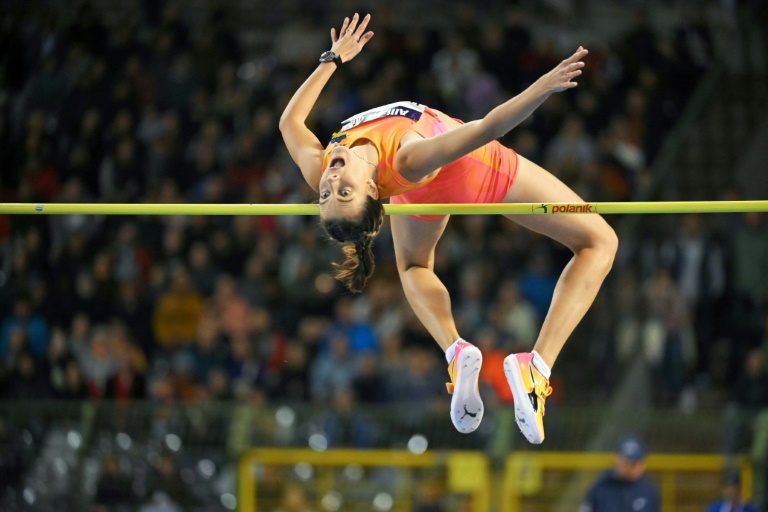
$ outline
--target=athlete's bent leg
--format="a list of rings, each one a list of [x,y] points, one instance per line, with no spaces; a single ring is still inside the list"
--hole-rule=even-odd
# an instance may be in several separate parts
[[[563,271],[557,283],[550,307],[532,353],[510,355],[505,361],[505,374],[515,397],[515,411],[518,425],[531,443],[541,443],[544,438],[543,420],[545,399],[551,391],[549,384],[549,372],[566,341],[592,304],[602,283],[610,270],[618,247],[618,240],[613,229],[598,214],[544,215],[508,215],[507,217],[527,228],[545,235],[565,245],[573,251],[574,256]],[[579,196],[553,175],[525,158],[520,157],[517,179],[503,201],[512,203],[523,202],[584,202]]]
[[[447,224],[448,216],[438,221],[424,221],[403,216],[391,216],[393,238],[399,274],[407,300],[420,320],[444,351],[449,364],[448,370],[451,380],[447,385],[448,392],[452,394],[451,405],[451,418],[455,427],[462,433],[469,433],[478,428],[484,413],[484,407],[479,395],[478,380],[482,362],[482,355],[476,347],[460,338],[452,315],[450,297],[446,288],[433,271],[435,247]]]
[[[539,215],[506,215],[510,219],[527,228],[549,237],[563,244],[573,251],[574,256],[562,273],[557,283],[549,310],[534,348],[548,365],[552,366],[566,341],[592,304],[602,283],[612,266],[618,246],[618,240],[614,231],[602,217],[596,214],[581,214],[555,215],[543,214]],[[508,203],[527,202],[551,203],[556,202],[584,202],[579,196],[557,178],[537,165],[520,156],[517,179],[503,201]]]

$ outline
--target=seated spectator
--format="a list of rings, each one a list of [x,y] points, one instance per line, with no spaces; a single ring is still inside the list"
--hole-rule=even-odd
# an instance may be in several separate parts
[[[734,383],[731,389],[731,403],[725,414],[725,451],[729,454],[741,453],[751,444],[754,433],[753,429],[756,418],[768,405],[768,376],[765,369],[762,348],[753,348],[747,355],[740,378]]]
[[[266,288],[268,284],[266,278],[266,266],[263,258],[256,254],[254,254],[247,259],[244,267],[242,275],[238,277],[238,289],[241,295],[252,305],[260,305],[264,303],[266,296]]]
[[[131,336],[126,324],[119,320],[115,319],[110,323],[110,329],[111,341],[115,354],[120,360],[125,362],[137,373],[142,374],[146,371],[147,365],[147,360],[145,355],[139,346]]]
[[[176,463],[172,457],[167,454],[162,454],[159,459],[156,466],[154,475],[149,479],[147,496],[150,496],[153,502],[163,502],[167,503],[168,501],[178,507],[178,510],[187,510],[194,505],[195,500],[188,487],[181,478]],[[165,499],[161,497],[165,495]]]
[[[154,315],[154,335],[159,344],[165,348],[170,349],[190,343],[195,337],[197,326],[204,309],[204,299],[191,285],[189,276],[184,268],[177,268],[172,276],[170,289],[161,295],[156,304]]]
[[[741,478],[738,470],[731,470],[724,474],[722,482],[722,498],[714,502],[707,508],[706,512],[759,512],[758,507],[743,502],[741,498]]]
[[[6,317],[0,328],[0,355],[4,356],[8,353],[11,335],[14,330],[21,329],[26,335],[29,349],[34,357],[38,359],[43,359],[46,353],[48,341],[48,325],[45,319],[34,313],[31,309],[29,301],[26,297],[21,296],[15,299],[13,309],[13,315]]]
[[[342,389],[347,389],[351,386],[355,373],[355,361],[350,351],[348,338],[341,333],[331,339],[329,351],[316,358],[310,369],[310,389],[313,402],[329,402],[336,391]]]
[[[11,373],[10,382],[6,391],[8,398],[15,400],[37,400],[49,398],[51,394],[51,390],[49,385],[47,375],[39,368],[41,364],[36,361],[30,352],[24,351],[19,356],[15,372]]]
[[[349,389],[341,389],[334,392],[332,409],[323,415],[322,429],[328,440],[328,446],[333,448],[348,447],[361,449],[372,447],[373,439],[372,425],[361,411],[355,407],[355,398],[353,392]]]
[[[391,383],[390,394],[391,400],[395,402],[410,402],[429,407],[439,399],[448,399],[445,384],[450,378],[442,367],[437,365],[436,352],[430,348],[411,347],[406,354],[406,363]]]
[[[143,375],[135,373],[133,365],[128,361],[121,362],[116,374],[107,381],[104,393],[104,398],[115,400],[122,400],[141,399],[145,398],[146,394],[145,384]]]
[[[47,359],[47,363],[49,375],[49,382],[52,392],[56,395],[60,395],[65,390],[67,375],[67,367],[70,362],[74,360],[67,344],[66,336],[62,330],[57,328],[53,330],[48,350]]]
[[[265,376],[266,383],[271,395],[283,402],[304,402],[309,400],[309,364],[307,350],[299,341],[292,341],[287,344],[285,356],[285,365],[281,368],[274,369]]]
[[[252,343],[246,335],[238,335],[231,339],[230,361],[227,366],[227,370],[225,374],[228,382],[231,381],[231,393],[239,397],[244,397],[248,394],[249,390],[260,384],[263,378],[263,365],[254,354],[254,348]]]
[[[378,364],[378,355],[372,352],[365,352],[358,357],[357,368],[353,381],[353,388],[355,397],[360,401],[366,403],[375,403],[384,401],[386,397],[386,385],[379,371]]]
[[[445,512],[446,509],[442,503],[445,490],[442,483],[435,479],[430,479],[420,483],[418,487],[418,502],[416,512]]]
[[[535,309],[530,303],[520,296],[519,286],[513,279],[502,282],[498,292],[496,305],[500,316],[500,326],[507,335],[513,336],[520,345],[528,347],[533,345],[538,335],[539,323]]]
[[[295,483],[287,483],[283,492],[279,507],[273,510],[272,512],[310,512],[314,509],[309,504],[306,493],[302,487]]]
[[[198,323],[197,336],[193,345],[187,350],[193,367],[194,379],[198,382],[204,382],[212,368],[225,365],[226,352],[219,328],[219,324],[217,320],[214,316],[209,314],[202,317]]]
[[[91,339],[87,345],[79,344],[72,346],[75,356],[87,381],[90,396],[96,398],[104,396],[105,389],[108,381],[116,374],[120,361],[115,352],[111,341],[109,328],[105,326],[95,326]]]
[[[132,489],[131,479],[121,471],[118,457],[114,454],[110,453],[103,457],[101,465],[101,471],[96,486],[96,494],[93,501],[94,505],[99,506],[107,507],[107,510],[119,510],[130,509],[136,501],[136,497]]]
[[[334,333],[340,333],[347,337],[349,341],[349,347],[352,352],[357,353],[366,350],[375,350],[378,345],[378,340],[375,332],[369,324],[359,321],[354,315],[354,301],[349,297],[341,296],[336,302],[334,309],[334,323],[329,327],[330,336],[334,336]]]
[[[119,283],[117,294],[112,312],[112,318],[118,318],[128,327],[133,338],[138,340],[139,344],[146,354],[150,354],[154,346],[152,326],[152,303],[138,281],[124,281]]]
[[[191,279],[196,289],[206,296],[210,296],[214,290],[219,275],[219,271],[213,263],[211,259],[210,250],[205,242],[198,241],[193,243],[188,252],[188,261]]]
[[[235,282],[231,275],[223,275],[218,278],[214,295],[210,302],[211,311],[219,320],[223,333],[231,337],[235,337],[246,333],[248,329],[249,311],[249,306],[246,300],[241,296],[237,290]]]
[[[513,399],[511,390],[504,373],[504,360],[510,352],[507,350],[502,350],[499,346],[499,342],[500,334],[493,329],[488,328],[477,334],[474,340],[476,345],[481,351],[483,355],[483,365],[481,369],[480,380],[483,385],[491,388],[498,399],[508,404],[512,403]]]
[[[83,400],[89,397],[87,384],[83,376],[79,365],[76,360],[72,359],[66,363],[64,382],[62,388],[56,391],[56,397],[69,400]]]
[[[8,370],[13,370],[18,363],[18,359],[22,353],[28,351],[28,344],[25,332],[20,328],[16,328],[9,331],[8,346],[7,352],[2,357],[4,365]]]
[[[380,352],[378,352],[378,365],[382,375],[382,379],[387,389],[387,397],[390,398],[389,388],[393,378],[403,368],[405,364],[401,334],[397,332],[393,332],[383,338]]]
[[[545,152],[545,165],[558,174],[566,170],[577,171],[594,162],[598,154],[593,139],[585,133],[583,123],[580,118],[574,115],[567,118],[558,133],[549,144]]]
[[[278,508],[285,490],[286,482],[280,470],[280,466],[268,464],[262,465],[262,471],[259,478],[256,479],[256,486],[259,508],[268,511],[272,511]]]
[[[662,402],[669,404],[678,404],[682,393],[688,371],[694,364],[696,357],[696,346],[690,319],[690,312],[669,271],[664,268],[660,268],[646,290],[645,297],[648,318],[643,328],[643,340],[645,357],[655,373],[658,384],[655,388]]]

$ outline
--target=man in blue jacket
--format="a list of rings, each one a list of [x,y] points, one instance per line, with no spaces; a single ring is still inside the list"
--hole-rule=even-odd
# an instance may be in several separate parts
[[[758,512],[758,508],[742,502],[741,497],[741,481],[739,472],[736,470],[730,470],[724,476],[723,481],[722,494],[723,498],[713,503],[707,508],[707,512]]]
[[[642,443],[637,438],[626,438],[619,445],[614,467],[599,476],[586,495],[580,507],[578,512],[660,512],[660,496],[656,485],[645,473],[646,468],[645,464],[646,450]]]

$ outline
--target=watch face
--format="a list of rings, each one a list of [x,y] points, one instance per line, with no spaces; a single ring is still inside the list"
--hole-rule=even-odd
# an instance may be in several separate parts
[[[335,55],[334,53],[330,51],[325,51],[327,52],[322,53],[320,57],[320,61],[323,62],[329,62],[334,60]]]

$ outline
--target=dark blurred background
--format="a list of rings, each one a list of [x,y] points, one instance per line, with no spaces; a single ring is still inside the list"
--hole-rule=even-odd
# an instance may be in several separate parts
[[[466,121],[477,118],[526,87],[582,44],[591,50],[578,88],[552,97],[502,142],[556,174],[588,201],[765,199],[768,112],[766,4],[758,0],[617,2],[592,0],[350,2],[161,0],[0,1],[0,202],[293,203],[315,200],[283,146],[276,123],[285,105],[330,44],[329,29],[356,10],[372,13],[375,36],[358,57],[335,73],[307,122],[323,142],[345,117],[373,106],[404,99],[425,103]],[[0,216],[0,510],[234,510],[237,460],[244,449],[256,446],[403,448],[419,432],[431,448],[481,449],[498,462],[512,450],[530,449],[513,425],[501,358],[533,346],[559,272],[571,256],[565,248],[495,216],[454,217],[438,248],[435,268],[450,290],[460,333],[485,351],[483,391],[488,410],[483,427],[470,437],[455,434],[448,419],[443,356],[403,299],[387,226],[376,241],[377,272],[363,295],[351,295],[333,281],[330,264],[340,252],[321,235],[316,217],[146,217],[76,216]],[[609,217],[621,237],[620,255],[602,291],[557,363],[548,408],[547,450],[601,450],[628,431],[644,435],[652,451],[750,455],[757,471],[754,493],[761,500],[768,449],[768,380],[764,367],[768,302],[768,230],[764,213]],[[256,480],[275,484],[258,510],[313,511],[311,492],[266,469]],[[415,501],[425,510],[459,510],[433,497],[428,484]],[[401,413],[417,407],[418,417]]]

